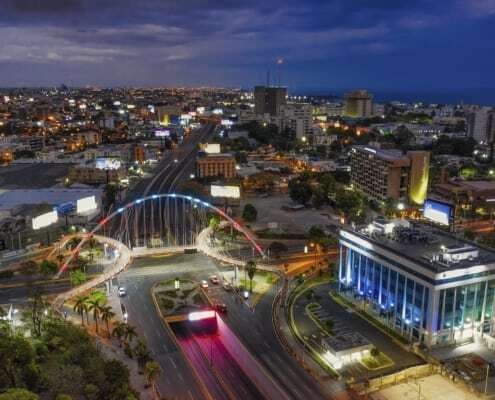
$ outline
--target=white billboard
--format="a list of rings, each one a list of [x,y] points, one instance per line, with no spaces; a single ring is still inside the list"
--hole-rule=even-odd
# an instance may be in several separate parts
[[[36,230],[46,227],[57,222],[58,220],[58,214],[56,210],[53,210],[53,211],[46,213],[32,219],[32,227],[35,231]]]
[[[423,215],[425,218],[437,223],[444,225],[450,225],[453,215],[453,209],[451,205],[438,201],[430,199],[427,199],[424,204]]]
[[[81,214],[86,213],[97,210],[99,208],[98,207],[95,196],[89,196],[91,197],[81,198],[83,199],[78,199],[76,204],[77,206],[77,214]]]
[[[95,161],[95,167],[98,169],[108,170],[112,170],[119,169],[121,166],[121,161],[115,158],[97,158]]]
[[[211,144],[207,143],[204,147],[204,149],[205,153],[210,154],[218,154],[222,151],[221,150],[220,144],[216,144],[216,143]]]
[[[163,138],[164,137],[169,137],[170,135],[170,130],[166,130],[162,129],[160,130],[155,130],[155,137]]]
[[[215,197],[234,198],[240,198],[240,188],[237,186],[229,186],[211,185],[211,196]]]

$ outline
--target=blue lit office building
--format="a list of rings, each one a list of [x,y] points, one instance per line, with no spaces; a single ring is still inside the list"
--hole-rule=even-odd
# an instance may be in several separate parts
[[[340,233],[339,292],[361,306],[409,340],[423,343],[429,347],[442,344],[460,343],[471,340],[477,335],[492,334],[495,296],[495,252],[475,246],[433,228],[422,225],[414,226],[403,220],[390,221],[379,219],[363,229],[342,229]]]

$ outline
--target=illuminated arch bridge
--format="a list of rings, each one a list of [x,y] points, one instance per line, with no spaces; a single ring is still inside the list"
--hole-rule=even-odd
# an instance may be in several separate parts
[[[265,256],[261,246],[255,241],[250,232],[220,209],[209,203],[191,196],[174,193],[156,194],[135,200],[116,210],[103,219],[88,233],[84,235],[82,239],[63,264],[59,273],[65,272],[74,258],[80,251],[87,241],[95,235],[107,237],[118,241],[133,250],[146,249],[186,248],[196,246],[196,240],[199,235],[209,225],[209,217],[213,213],[224,219],[246,238],[260,255]]]

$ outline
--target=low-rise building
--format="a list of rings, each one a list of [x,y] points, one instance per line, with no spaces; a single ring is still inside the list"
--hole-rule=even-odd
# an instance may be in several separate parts
[[[201,178],[206,177],[217,177],[232,178],[236,176],[236,162],[234,156],[225,152],[224,154],[211,154],[200,157],[196,160],[197,177]]]

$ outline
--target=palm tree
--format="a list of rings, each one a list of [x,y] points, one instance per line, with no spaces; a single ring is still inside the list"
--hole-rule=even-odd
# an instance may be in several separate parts
[[[137,337],[137,333],[135,327],[132,326],[128,324],[125,324],[124,334],[124,338],[127,343],[131,343],[133,339]]]
[[[155,385],[156,379],[158,376],[161,370],[160,365],[155,361],[148,361],[145,366],[145,374],[148,386],[152,387],[153,396],[155,397],[156,395],[156,390]]]
[[[94,255],[94,250],[98,243],[98,242],[95,238],[91,237],[88,241],[89,250],[90,256],[90,260],[93,261]]]
[[[102,321],[106,323],[107,330],[108,334],[109,339],[110,337],[109,321],[115,316],[115,314],[112,310],[111,306],[101,306],[100,312]]]
[[[247,271],[249,279],[250,279],[250,291],[252,294],[252,282],[254,277],[257,270],[257,266],[255,262],[253,260],[249,260],[246,264],[245,267]]]
[[[88,301],[89,311],[93,311],[93,318],[95,322],[95,330],[98,335],[98,322],[101,310],[100,300],[96,299],[91,299],[89,300]]]
[[[78,313],[81,317],[81,322],[83,326],[84,324],[84,315],[85,311],[87,314],[88,310],[88,306],[87,301],[88,301],[88,297],[84,295],[80,295],[76,297],[74,307],[73,306],[74,311]]]
[[[125,324],[119,321],[115,325],[112,332],[112,337],[118,338],[117,339],[119,343],[119,347],[122,346],[122,338],[124,337],[125,329]]]
[[[136,357],[138,364],[139,368],[142,370],[145,366],[147,362],[151,360],[149,351],[145,342],[141,340],[139,340],[137,344],[134,348],[133,351]]]

